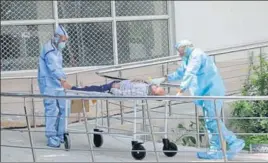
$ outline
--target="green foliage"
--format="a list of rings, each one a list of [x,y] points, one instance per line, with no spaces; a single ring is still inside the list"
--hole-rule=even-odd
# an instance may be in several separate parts
[[[264,58],[260,57],[260,64],[256,66],[251,66],[250,69],[253,74],[251,74],[249,80],[245,83],[241,93],[244,96],[268,96],[268,62]],[[268,101],[238,101],[233,104],[234,109],[232,113],[232,117],[268,117]],[[231,121],[231,126],[235,128],[237,132],[254,133],[268,133],[268,119],[235,119]],[[246,142],[246,146],[245,150],[249,148],[249,144],[268,143],[268,136],[241,136]]]
[[[249,150],[250,146],[250,144],[268,144],[268,135],[258,135],[256,136],[246,136],[245,139],[246,144],[245,149],[248,150]]]
[[[178,124],[178,128],[185,131],[185,134],[184,134],[176,140],[178,141],[181,141],[181,144],[184,146],[196,146],[197,144],[197,136],[196,138],[197,128],[196,123],[192,121],[190,121],[190,123],[188,127],[187,128],[181,124]],[[200,144],[204,142],[208,143],[207,142],[205,138],[206,134],[204,133],[206,132],[205,125],[204,117],[203,116],[199,116],[199,135],[200,145],[202,145]]]

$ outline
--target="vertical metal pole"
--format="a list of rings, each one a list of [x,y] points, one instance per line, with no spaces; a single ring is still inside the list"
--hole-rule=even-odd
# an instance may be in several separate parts
[[[148,118],[150,128],[150,132],[152,137],[153,144],[156,157],[157,162],[159,162],[159,158],[158,153],[156,147],[155,140],[156,142],[154,135],[154,130],[152,125],[150,111],[147,100],[146,99],[146,104],[147,108],[146,106]]]
[[[260,60],[260,64],[261,74],[263,74],[263,69],[262,56],[262,51],[263,53],[261,46],[260,48],[260,55],[259,53]]]
[[[165,123],[164,121],[165,127],[165,133],[164,138],[167,139],[168,137],[167,132],[168,134],[168,119],[167,121],[168,115],[168,104],[170,100],[168,101],[166,101],[165,104]]]
[[[224,102],[223,105],[221,109],[221,119],[223,123],[224,124],[225,124],[225,120],[224,115],[225,117],[224,112]]]
[[[169,111],[169,116],[173,115],[172,114],[172,110],[171,103],[170,99],[168,103]],[[170,95],[170,87],[168,87],[168,92]]]
[[[103,112],[103,100],[101,100],[101,111],[102,123],[102,127],[104,125]]]
[[[109,104],[107,99],[106,101],[106,107],[107,117],[107,121],[108,133],[110,133],[110,124],[109,111],[109,106],[108,108]]]
[[[78,73],[75,74],[76,80],[76,86],[78,87],[79,86],[78,79]]]
[[[107,115],[106,118],[107,116],[107,121],[108,133],[110,133],[110,123],[109,110],[109,104],[108,100],[104,100],[106,101],[106,111]],[[106,85],[108,82],[107,78],[106,77],[105,79]]]
[[[65,102],[65,133],[68,133],[68,124],[69,114],[70,110],[69,109],[71,106],[71,99],[66,99]],[[67,95],[66,91],[65,94]]]
[[[35,110],[34,99],[33,97],[31,101],[32,103],[32,108],[33,120],[32,118],[34,128],[36,128],[36,123]],[[31,78],[31,93],[34,94],[33,78]]]
[[[199,120],[199,112],[197,107],[195,104],[195,111],[196,123],[197,137],[197,145],[196,143],[198,149],[199,147],[200,149],[200,134],[199,125],[200,127]]]
[[[76,83],[76,87],[79,87],[78,78],[78,73],[76,73],[75,76]],[[78,121],[81,122],[81,111],[77,113]]]
[[[169,116],[173,115],[172,114],[171,100],[168,101],[169,112]],[[168,76],[169,71],[168,66],[168,62],[166,65],[166,73]],[[168,94],[170,94],[170,87],[168,87]]]
[[[176,39],[175,28],[174,30],[175,26],[174,21],[175,23],[174,17],[175,13],[174,12],[174,1],[165,1],[167,2],[168,10],[168,17],[169,15],[168,22],[168,28],[169,44],[169,54],[170,56],[175,54],[174,51],[174,43]]]
[[[58,25],[58,10],[57,1],[53,0],[53,13],[55,21],[54,28],[55,30]]]
[[[218,133],[220,137],[221,144],[224,157],[224,162],[227,162],[226,151],[225,144],[222,133],[220,125],[220,117],[218,116],[218,112],[216,106],[217,108],[216,103],[216,98],[214,101],[214,108],[216,117],[215,117],[217,121]],[[214,132],[213,134],[215,134]]]
[[[88,127],[87,119],[85,107],[85,102],[86,101],[82,100],[83,108],[83,113],[85,125],[87,136],[88,141],[89,145],[89,146],[91,153],[92,162],[94,162],[95,158],[94,157],[93,148],[91,140],[91,135],[88,130],[89,130]]]
[[[31,130],[30,123],[28,117],[27,111],[25,97],[24,99],[24,109],[26,120],[26,122],[28,130],[29,137],[31,149],[32,152],[33,162],[36,162],[36,157],[33,145],[32,135]]]
[[[99,111],[98,101],[96,99],[95,107],[96,105],[96,109],[95,120],[95,128],[99,127],[98,126],[98,109]]]
[[[136,118],[137,114],[137,111],[138,103],[136,99],[134,106],[134,116],[133,129],[133,141],[136,141],[136,135],[137,137],[136,132],[136,122],[137,124],[136,120],[137,116]]]
[[[114,61],[114,65],[118,65],[119,61],[118,60],[118,55],[117,42],[117,38],[116,23],[116,18],[115,20],[116,16],[115,5],[115,0],[112,0],[111,3],[111,9],[113,20],[112,24],[113,36],[113,45]]]
[[[123,103],[122,101],[118,102],[120,103],[120,107],[121,121],[121,125],[125,124],[124,123],[124,116],[123,105],[122,107]],[[119,71],[118,77],[122,77],[122,73],[123,72]]]
[[[165,74],[165,66],[166,65],[162,64],[162,69],[161,67],[162,75],[163,77]]]
[[[146,121],[145,117],[146,117],[145,107],[144,103],[145,105],[145,100],[142,100],[142,130],[143,132],[147,131],[146,128]],[[143,136],[143,141],[145,142],[147,139],[146,135]]]

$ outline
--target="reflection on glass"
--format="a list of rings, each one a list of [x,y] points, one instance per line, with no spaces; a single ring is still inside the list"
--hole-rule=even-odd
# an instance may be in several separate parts
[[[125,63],[129,62],[138,61],[160,57],[169,56],[168,43],[168,24],[167,20],[150,20],[148,21],[142,21],[120,22],[117,23],[117,31],[118,51],[119,63]]]
[[[64,67],[76,67],[93,66],[106,65],[110,65],[114,63],[113,50],[112,23],[85,23],[83,24],[64,24],[64,26],[67,31],[70,38],[67,47],[63,52],[64,62]]]
[[[135,16],[152,15],[166,15],[167,13],[167,1],[115,1],[116,9],[116,16]]]
[[[52,1],[1,1],[1,21],[6,20],[28,20],[47,19],[51,19],[53,18]]]
[[[35,69],[37,68],[40,49],[40,45],[44,43],[50,39],[53,32],[53,25],[29,25],[25,26],[1,26],[1,71],[9,71]]]
[[[109,1],[58,1],[58,12],[59,18],[80,18],[99,17],[110,17],[111,15],[111,2]]]

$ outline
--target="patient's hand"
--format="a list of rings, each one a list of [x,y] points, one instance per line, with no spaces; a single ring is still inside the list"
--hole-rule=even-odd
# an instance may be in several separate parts
[[[71,89],[73,87],[67,82],[63,82],[62,85],[63,88],[66,89]]]

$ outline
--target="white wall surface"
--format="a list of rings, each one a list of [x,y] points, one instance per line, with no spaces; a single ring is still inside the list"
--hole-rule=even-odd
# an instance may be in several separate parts
[[[209,50],[228,47],[243,44],[251,43],[268,40],[268,1],[236,1],[238,2],[230,1],[216,1],[212,2],[204,1],[174,1],[175,15],[175,21],[176,41],[183,39],[189,39],[194,43],[196,47],[202,48],[204,50]]]

